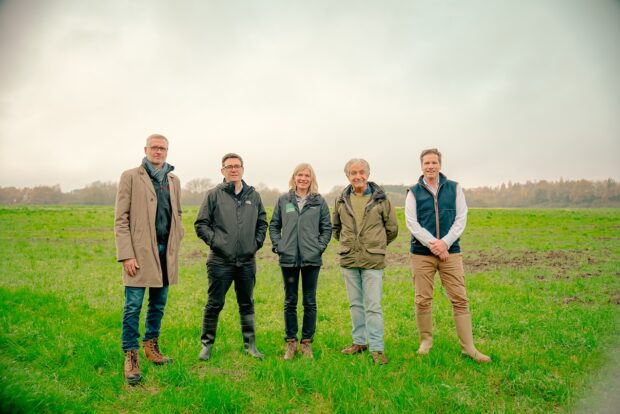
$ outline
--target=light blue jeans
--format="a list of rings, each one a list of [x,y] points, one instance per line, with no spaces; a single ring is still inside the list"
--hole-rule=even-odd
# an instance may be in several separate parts
[[[384,350],[384,343],[383,339],[384,331],[384,322],[381,304],[382,296],[382,281],[383,269],[341,268],[346,287],[349,301],[350,312],[352,324],[352,338],[354,344],[363,345],[368,344],[371,352]]]

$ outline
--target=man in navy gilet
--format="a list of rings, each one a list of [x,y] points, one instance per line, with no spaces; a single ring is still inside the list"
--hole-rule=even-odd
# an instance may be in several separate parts
[[[405,212],[407,226],[412,235],[410,250],[415,289],[416,319],[420,337],[420,345],[417,353],[421,355],[428,354],[432,346],[432,310],[433,286],[435,274],[439,272],[440,278],[453,308],[453,315],[463,354],[468,356],[477,362],[486,363],[491,362],[491,358],[478,351],[473,344],[472,326],[464,280],[464,272],[459,240],[465,228],[467,219],[467,207],[462,187],[457,182],[449,180],[441,172],[441,153],[436,149],[423,150],[420,156],[422,173],[417,183],[409,189],[406,199]]]

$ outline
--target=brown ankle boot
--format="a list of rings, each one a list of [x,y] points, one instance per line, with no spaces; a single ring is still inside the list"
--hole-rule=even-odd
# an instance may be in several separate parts
[[[313,352],[311,346],[311,340],[307,339],[301,340],[300,351],[303,357],[311,359],[314,357]]]
[[[131,350],[126,352],[125,351],[124,374],[125,378],[129,385],[135,385],[142,379],[139,366],[138,355],[138,350]]]
[[[287,340],[287,346],[284,357],[285,360],[291,360],[294,358],[297,351],[297,342],[296,338],[291,340]]]
[[[161,354],[158,345],[158,338],[153,338],[147,341],[143,341],[143,345],[146,358],[157,365],[162,365],[168,363],[172,363],[173,361],[172,359]]]

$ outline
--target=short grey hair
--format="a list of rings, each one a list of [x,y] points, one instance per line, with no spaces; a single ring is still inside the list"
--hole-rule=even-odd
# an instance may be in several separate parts
[[[168,146],[169,144],[169,143],[168,139],[164,136],[160,134],[152,134],[146,138],[146,146],[148,147],[152,139],[161,139],[165,141]]]
[[[346,176],[349,177],[349,172],[352,165],[357,164],[362,164],[364,167],[365,172],[368,174],[370,173],[370,168],[369,164],[365,159],[359,158],[353,158],[348,161],[345,165],[344,170]]]
[[[420,161],[422,164],[423,158],[423,157],[429,154],[433,154],[438,156],[438,159],[440,166],[442,162],[442,155],[440,151],[436,148],[432,148],[430,149],[426,149],[421,152],[420,157]]]

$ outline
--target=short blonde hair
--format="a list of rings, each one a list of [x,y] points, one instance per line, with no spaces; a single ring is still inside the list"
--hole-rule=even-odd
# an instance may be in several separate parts
[[[305,169],[309,170],[311,179],[309,190],[309,194],[310,193],[318,194],[318,184],[315,173],[312,167],[309,163],[302,163],[297,165],[293,171],[292,175],[289,181],[289,188],[292,190],[296,190],[295,178],[297,174]]]
[[[152,134],[146,138],[146,146],[148,147],[152,139],[161,139],[165,141],[168,146],[169,144],[169,143],[168,139],[164,136],[160,134]]]

